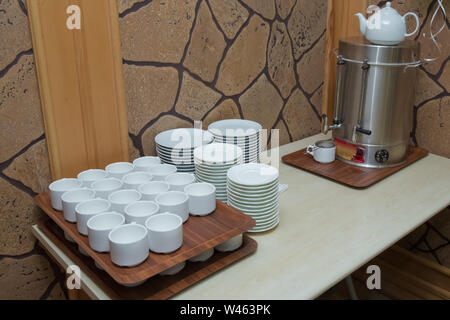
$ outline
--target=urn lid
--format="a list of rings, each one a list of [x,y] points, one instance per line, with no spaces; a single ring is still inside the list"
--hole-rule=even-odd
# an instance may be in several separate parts
[[[410,40],[406,40],[396,45],[379,45],[371,43],[361,36],[359,37],[351,37],[343,39],[339,41],[339,53],[345,60],[353,60],[356,62],[363,62],[366,58],[369,64],[412,64],[420,61],[420,44],[418,41]]]

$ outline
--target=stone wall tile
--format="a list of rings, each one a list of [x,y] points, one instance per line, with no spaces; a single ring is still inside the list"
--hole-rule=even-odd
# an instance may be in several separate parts
[[[429,102],[424,105],[418,110],[417,121],[416,138],[420,146],[428,150],[432,153],[450,158],[450,96],[447,96],[440,99],[436,99]]]
[[[184,63],[184,66],[192,72],[196,74],[206,82],[212,82],[215,76],[217,67],[222,57],[226,45],[223,34],[219,31],[214,22],[210,11],[206,2],[204,0],[200,7],[190,43]]]
[[[119,14],[120,14],[129,9],[133,7],[136,3],[139,3],[145,0],[117,0],[118,6],[118,10]]]
[[[31,226],[35,224],[41,213],[33,201],[32,197],[0,178],[0,255],[20,255],[29,252],[34,247],[35,239],[31,232]]]
[[[311,98],[310,100],[311,104],[315,107],[316,110],[321,111],[323,106],[323,82],[321,86],[318,90],[317,88],[317,90]]]
[[[323,83],[324,79],[325,69],[324,65],[325,47],[326,47],[325,34],[324,34],[311,50],[306,53],[297,64],[297,73],[299,77],[300,86],[309,94],[311,94]]]
[[[420,69],[418,69],[417,72],[416,93],[415,96],[415,105],[417,106],[421,103],[443,92],[443,89],[434,82],[427,74],[427,73]]]
[[[232,99],[225,100],[207,115],[203,121],[203,129],[206,130],[211,123],[222,120],[227,119],[239,119],[240,117],[239,111],[237,106]]]
[[[21,182],[26,186],[33,190],[36,193],[40,193],[48,190],[48,186],[51,182],[51,176],[49,158],[46,140],[41,140],[32,146],[12,162],[3,172],[7,177]]]
[[[436,38],[436,41],[439,43],[441,51],[439,54],[439,52],[430,38],[430,29],[429,25],[431,21],[432,14],[434,13],[435,7],[433,7],[433,12],[429,14],[427,19],[424,21],[425,25],[422,30],[426,37],[419,36],[418,40],[421,45],[421,56],[425,58],[437,58],[436,60],[430,63],[425,64],[424,67],[428,72],[434,75],[438,73],[441,68],[442,64],[448,59],[450,51],[450,30],[447,26]],[[434,33],[443,25],[443,18],[440,12],[436,17],[433,26]],[[443,1],[444,6],[446,10],[448,17],[450,10],[450,1]]]
[[[287,127],[286,126],[283,121],[279,121],[279,122],[275,128],[279,130],[279,146],[281,146],[287,144],[291,142],[290,139]]]
[[[317,116],[314,112],[306,97],[297,89],[291,96],[288,101],[283,112],[283,117],[287,124],[293,140],[294,141],[300,140],[307,137],[320,133],[320,122]]]
[[[179,84],[178,73],[176,69],[172,67],[137,66],[124,64],[124,73],[126,98],[128,113],[129,132],[137,135],[144,126],[150,121],[155,118],[161,113],[169,111],[173,108]]]
[[[134,161],[135,159],[140,157],[140,151],[135,147],[131,138],[128,138],[129,146],[130,161]]]
[[[297,0],[276,0],[276,5],[277,11],[279,15],[282,19],[286,19],[289,14],[291,11]]]
[[[66,297],[63,290],[62,289],[60,283],[56,283],[56,284],[50,292],[47,298],[47,300],[66,300]]]
[[[37,82],[33,56],[26,55],[21,57],[17,64],[12,67],[4,77],[0,78],[0,132],[5,133],[0,140],[0,163],[11,158],[32,141],[40,136],[44,133],[44,128]]]
[[[276,121],[283,106],[283,100],[264,74],[255,82],[255,84],[251,87],[238,99],[245,119],[253,120],[261,124],[263,128],[270,130],[274,126]]]
[[[208,0],[214,15],[218,22],[225,35],[229,39],[233,39],[242,26],[247,20],[249,15],[248,11],[236,0]]]
[[[193,120],[201,120],[207,112],[209,110],[214,106],[221,97],[219,93],[206,86],[206,85],[190,76],[186,71],[183,75],[182,85],[178,101],[175,110],[179,113]]]
[[[241,0],[256,12],[260,14],[267,19],[271,20],[274,19],[276,13],[274,0]]]
[[[220,68],[219,75],[216,87],[227,96],[230,96],[242,93],[261,72],[264,68],[266,64],[266,49],[269,36],[270,26],[255,14],[251,19],[248,25],[237,38],[228,52]]]
[[[429,222],[433,227],[439,226],[438,230],[441,234],[445,236],[450,235],[450,207],[448,207],[439,214],[430,219]],[[445,240],[438,234],[434,231],[430,231],[429,235],[427,239],[431,247],[434,248],[438,247],[444,244]],[[447,259],[450,259],[449,253],[450,255],[450,250],[447,250]]]
[[[135,12],[129,14],[120,20],[120,28],[123,58],[127,60],[140,61],[152,61],[159,62],[176,63],[180,62],[185,48],[189,38],[189,34],[194,20],[197,0],[154,0],[144,7]]]
[[[439,79],[439,83],[446,89],[447,93],[450,93],[450,60],[448,60]]]
[[[307,0],[298,0],[293,10],[288,23],[288,29],[293,42],[294,54],[294,59],[299,59],[302,53],[306,51],[320,36],[324,31],[326,27],[327,15],[327,0],[317,0],[313,1]]]
[[[193,124],[190,122],[177,117],[172,115],[165,115],[159,119],[150,127],[143,133],[142,138],[142,143],[144,154],[149,156],[156,155],[155,143],[154,139],[156,135],[163,131],[172,129],[177,128],[192,128]]]
[[[27,16],[22,11],[17,0],[4,0],[0,2],[0,71],[4,69],[7,65],[11,64],[19,53],[28,50],[32,48],[31,36],[29,29]]]
[[[3,258],[0,262],[0,300],[6,299],[31,300],[39,299],[44,293],[52,281],[54,280],[53,271],[47,259],[40,255],[33,255],[22,259]]]
[[[287,98],[295,85],[296,81],[294,70],[294,60],[292,56],[292,50],[291,43],[285,24],[277,21],[275,21],[272,26],[268,49],[268,68],[270,77],[282,94],[283,98]]]

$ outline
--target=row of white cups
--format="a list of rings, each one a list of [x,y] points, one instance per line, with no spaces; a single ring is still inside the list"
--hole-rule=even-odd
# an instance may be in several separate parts
[[[159,157],[141,157],[132,162],[119,162],[108,165],[105,169],[92,169],[81,172],[76,178],[66,178],[55,181],[49,185],[52,207],[63,212],[65,220],[77,224],[78,233],[88,237],[90,247],[96,252],[109,252],[112,262],[118,266],[129,267],[138,265],[147,259],[150,251],[162,254],[174,252],[183,245],[183,223],[189,219],[189,215],[203,216],[213,213],[216,208],[216,187],[208,183],[197,183],[194,175],[189,173],[178,173],[175,166],[161,163]],[[237,250],[242,244],[242,234],[216,247],[216,249],[223,252]],[[213,255],[214,248],[189,260],[191,261],[205,261]],[[183,263],[161,273],[163,275],[175,274],[184,267]],[[67,240],[73,240],[66,235]]]

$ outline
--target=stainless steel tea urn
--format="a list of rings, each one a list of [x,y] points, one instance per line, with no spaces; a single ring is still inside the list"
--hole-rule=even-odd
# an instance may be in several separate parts
[[[336,156],[342,161],[359,166],[377,168],[389,167],[401,164],[406,160],[408,147],[413,123],[413,108],[415,96],[416,67],[420,66],[420,44],[415,41],[405,41],[397,45],[389,46],[371,44],[361,37],[347,38],[340,41],[337,56],[338,60],[334,117],[331,125],[324,115],[324,133],[329,129],[333,129],[333,137],[337,145]]]

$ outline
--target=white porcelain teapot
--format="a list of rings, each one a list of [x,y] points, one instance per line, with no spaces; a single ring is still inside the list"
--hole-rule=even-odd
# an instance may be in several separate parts
[[[378,8],[367,20],[364,15],[360,13],[356,14],[359,19],[361,32],[371,43],[382,45],[395,45],[403,41],[406,37],[414,35],[418,31],[420,24],[418,16],[412,12],[407,13],[402,17],[396,10],[391,7],[391,2],[387,2],[385,7],[381,9]],[[407,33],[405,20],[408,15],[415,17],[417,26],[414,31],[410,33]]]

